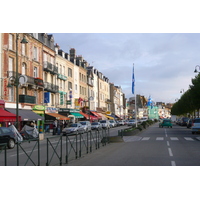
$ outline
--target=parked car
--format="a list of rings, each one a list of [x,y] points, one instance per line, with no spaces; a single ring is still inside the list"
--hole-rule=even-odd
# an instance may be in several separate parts
[[[200,118],[196,118],[196,120],[195,118],[191,127],[192,134],[199,133],[200,131]]]
[[[91,129],[94,130],[101,130],[102,128],[102,124],[99,122],[92,122],[91,125]]]
[[[79,123],[73,123],[69,125],[69,127],[64,128],[62,131],[63,135],[70,134],[75,134],[84,133],[85,131],[83,126]]]
[[[163,128],[164,127],[169,127],[167,128],[171,127],[172,129],[172,121],[169,119],[162,119],[164,120],[159,123],[159,127]]]
[[[186,117],[182,117],[180,121],[180,125],[183,126],[187,126],[187,121],[190,119]]]
[[[110,128],[116,127],[117,125],[115,121],[116,120],[109,120],[110,124]]]
[[[147,121],[149,119],[146,117],[142,117],[140,120],[141,124],[143,121]]]
[[[13,149],[18,140],[18,137],[16,133],[12,131],[12,129],[8,127],[0,127],[0,143],[7,143],[7,147],[10,149]]]
[[[132,125],[136,124],[135,120],[129,120],[127,125],[129,126],[133,126]]]
[[[192,125],[194,121],[194,119],[189,119],[187,122],[187,126],[186,124],[187,128],[191,128]]]
[[[100,120],[101,125],[102,123],[102,128],[107,129],[111,128],[110,127],[110,124],[108,120]]]
[[[85,132],[90,131],[91,131],[91,125],[90,121],[81,121],[79,122],[84,128]]]
[[[122,125],[125,125],[124,120],[120,120],[119,123],[120,127]]]

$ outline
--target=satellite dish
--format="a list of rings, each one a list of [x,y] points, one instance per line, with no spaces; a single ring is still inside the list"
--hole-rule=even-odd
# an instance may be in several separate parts
[[[19,82],[20,84],[24,84],[27,83],[28,77],[25,75],[20,75],[19,78]]]

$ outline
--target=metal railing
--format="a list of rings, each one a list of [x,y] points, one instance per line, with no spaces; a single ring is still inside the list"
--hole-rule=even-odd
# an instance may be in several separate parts
[[[0,144],[0,165],[3,166],[11,165],[16,166],[51,166],[67,164],[71,161],[75,159],[81,158],[82,156],[87,154],[104,146],[109,143],[109,129],[103,130],[98,131],[96,130],[78,134],[68,134],[65,136],[59,135],[46,138],[46,143],[41,143],[39,139],[24,140],[23,142],[17,143],[15,149],[11,150],[7,150],[7,144]]]

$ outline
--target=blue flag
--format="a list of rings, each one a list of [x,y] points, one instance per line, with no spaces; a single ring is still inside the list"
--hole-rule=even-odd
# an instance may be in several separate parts
[[[134,65],[133,63],[133,68],[132,81],[132,94],[134,94],[134,88],[135,84],[134,71]]]

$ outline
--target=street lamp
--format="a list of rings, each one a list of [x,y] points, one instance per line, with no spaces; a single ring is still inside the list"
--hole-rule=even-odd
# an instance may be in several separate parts
[[[17,131],[19,127],[19,104],[18,106],[19,102],[19,87],[18,89],[19,83],[19,79],[21,76],[19,78],[18,71],[18,47],[19,33],[17,33],[16,36],[16,75],[14,79],[11,77],[8,78],[12,81],[12,84],[16,86],[16,127]],[[20,43],[27,44],[25,43],[29,43],[28,42],[24,36]],[[7,87],[11,87],[13,86],[9,83]]]
[[[198,67],[200,71],[200,66],[198,64],[195,68],[194,73],[195,73],[199,72],[197,70]]]

